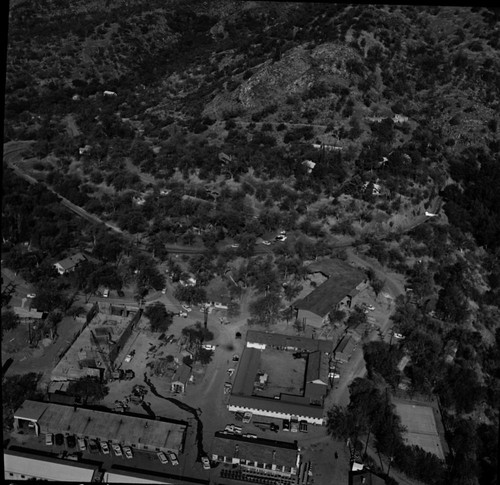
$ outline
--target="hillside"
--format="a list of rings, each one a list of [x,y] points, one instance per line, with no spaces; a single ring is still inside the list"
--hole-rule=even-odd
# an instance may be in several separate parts
[[[412,292],[397,301],[392,323],[404,337],[397,348],[412,358],[403,372],[376,358],[378,386],[408,383],[409,393],[440,397],[455,459],[435,467],[449,483],[492,484],[495,451],[489,437],[498,423],[500,323],[500,127],[500,27],[498,11],[477,7],[445,7],[321,4],[291,2],[144,0],[19,0],[10,4],[3,140],[12,151],[4,160],[2,223],[4,264],[35,286],[53,280],[52,260],[85,249],[103,264],[90,265],[69,283],[90,294],[104,285],[113,290],[129,287],[138,301],[165,286],[163,262],[177,281],[184,275],[196,274],[197,286],[185,301],[198,304],[211,280],[224,281],[233,301],[249,295],[274,318],[281,318],[304,287],[304,262],[331,255],[347,260],[347,246],[405,279]],[[85,221],[63,211],[59,196],[81,208]],[[184,255],[175,262],[169,251],[180,247]],[[399,461],[400,470],[419,468]],[[99,228],[86,221],[103,221]],[[104,226],[117,228],[111,236]],[[54,311],[47,297],[46,311]]]

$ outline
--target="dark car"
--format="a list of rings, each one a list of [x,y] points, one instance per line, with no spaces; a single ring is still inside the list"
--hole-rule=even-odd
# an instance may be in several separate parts
[[[64,443],[64,436],[61,434],[56,434],[55,437],[55,444],[59,446],[63,445]]]
[[[118,290],[117,293],[119,297],[124,297],[125,295],[123,291],[122,290]]]
[[[283,431],[290,431],[290,421],[285,419],[284,421],[283,419],[282,427]]]
[[[96,441],[92,439],[93,440],[89,440],[89,451],[92,453],[97,453],[99,452],[99,448]]]
[[[76,446],[76,440],[74,436],[72,435],[68,435],[66,438],[66,443],[69,448],[75,448]]]
[[[235,415],[235,419],[239,421],[242,421],[244,417],[244,414],[240,412],[236,412]]]

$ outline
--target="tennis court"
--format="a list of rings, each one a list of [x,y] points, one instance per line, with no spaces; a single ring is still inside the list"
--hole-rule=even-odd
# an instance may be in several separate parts
[[[406,403],[396,401],[394,402],[397,412],[401,418],[402,425],[406,427],[408,431],[403,435],[408,444],[420,446],[424,450],[434,454],[444,461],[444,453],[437,429],[434,413],[432,407],[423,405]]]

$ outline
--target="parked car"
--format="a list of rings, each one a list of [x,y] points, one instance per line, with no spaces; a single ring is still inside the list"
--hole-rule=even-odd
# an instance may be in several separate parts
[[[204,344],[203,343],[202,348],[206,350],[215,351],[216,347],[215,345],[209,344]]]
[[[99,452],[99,448],[97,443],[95,440],[91,439],[90,441],[89,439],[89,449],[90,453],[92,453]]]
[[[201,456],[202,466],[203,464],[203,469],[208,470],[212,467],[210,467],[210,462],[208,458],[209,457],[204,456],[202,458]]]
[[[63,445],[64,443],[64,436],[61,434],[56,434],[55,437],[55,444],[59,446]]]
[[[47,433],[45,436],[45,443],[48,447],[49,446],[53,445],[53,434],[51,433]]]
[[[31,299],[36,298],[36,294],[32,293],[28,294],[27,293],[27,298]]]
[[[162,464],[168,464],[168,460],[166,456],[163,452],[158,452],[157,455],[158,458]]]
[[[110,452],[108,444],[106,441],[102,441],[98,444],[100,444],[101,449],[104,454],[110,454]]]
[[[251,433],[248,433],[241,435],[246,438],[257,439],[257,435]]]
[[[119,297],[124,297],[125,295],[123,291],[122,290],[118,290],[117,293]]]
[[[132,459],[133,457],[132,449],[130,447],[126,446],[122,448],[127,459]]]
[[[81,451],[85,451],[87,448],[85,440],[82,438],[78,438],[77,443],[78,441],[78,446]]]
[[[182,311],[180,312],[176,315],[183,317],[183,318],[187,318],[188,315],[186,311]]]
[[[235,370],[234,368],[231,368],[227,370],[227,372],[230,378],[233,374],[234,374]]]
[[[170,335],[165,339],[165,343],[167,344],[172,342],[174,340],[175,336],[176,335],[172,334]]]
[[[299,431],[302,432],[308,432],[308,425],[307,421],[303,420],[299,422]]]
[[[250,423],[250,422],[252,418],[252,413],[250,412],[245,412],[243,416],[243,423]]]
[[[275,237],[275,241],[279,242],[283,242],[286,241],[287,237],[288,236],[283,235],[279,235]]]
[[[393,336],[397,339],[404,339],[404,336],[400,333],[393,333]]]
[[[76,446],[76,440],[74,436],[73,435],[69,435],[67,436],[66,437],[66,443],[69,448],[75,448]]]
[[[109,296],[109,289],[107,288],[105,288],[103,292],[103,296],[104,298],[108,298]]]
[[[166,294],[167,292],[167,288],[166,287],[162,289],[162,294]]]
[[[176,454],[172,452],[168,452],[168,457],[172,465],[175,466],[179,464],[179,462]]]
[[[125,358],[125,363],[129,363],[132,359],[134,357],[130,354],[128,354]]]
[[[282,423],[282,427],[283,431],[290,431],[290,421],[286,419],[284,419]]]
[[[266,240],[264,240],[263,239],[262,244],[267,245],[265,246],[271,245],[271,242]]]
[[[232,424],[230,424],[225,426],[225,431],[232,433],[241,434],[242,430],[242,427]]]
[[[233,354],[232,361],[234,362],[238,362],[239,360],[239,356],[235,354],[234,356]]]
[[[121,456],[123,455],[121,447],[119,444],[113,444],[112,447],[114,452],[116,456]]]
[[[290,422],[290,431],[294,433],[299,431],[299,423],[297,419],[291,419]]]
[[[235,419],[239,421],[243,421],[244,414],[240,412],[236,412],[235,415]]]
[[[190,312],[192,311],[192,308],[186,305],[181,305],[182,309],[189,313]]]

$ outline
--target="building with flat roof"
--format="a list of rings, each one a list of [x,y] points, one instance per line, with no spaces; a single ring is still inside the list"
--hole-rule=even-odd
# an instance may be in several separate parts
[[[123,413],[116,413],[54,403],[26,400],[14,414],[14,426],[17,430],[25,421],[34,426],[35,434],[46,433],[73,435],[78,438],[95,439],[102,441],[109,441],[134,448],[145,450],[181,453],[183,449],[187,427],[187,423],[178,421],[172,422],[135,415],[130,415]]]
[[[151,471],[140,470],[134,467],[118,465],[112,465],[109,470],[105,471],[103,478],[103,482],[108,483],[122,483],[145,484],[157,484],[180,485],[191,485],[196,484],[205,485],[209,485],[209,480],[173,475],[166,473],[159,473]]]
[[[309,294],[293,303],[292,307],[295,311],[296,319],[314,327],[320,327],[329,321],[329,313],[338,309],[348,309],[352,307],[358,294],[368,285],[368,280],[366,274],[362,271],[341,260],[335,259],[324,259],[308,265],[306,269],[309,274],[320,273],[327,279]]]
[[[332,351],[332,343],[328,341],[261,332],[248,331],[247,336],[247,346],[242,353],[228,403],[228,409],[233,412],[251,412],[257,415],[283,419],[297,419],[320,425],[324,424],[324,399],[329,389],[328,377],[330,356]]]
[[[66,460],[10,450],[4,450],[4,478],[7,480],[26,480],[33,479],[53,481],[74,482],[91,482],[99,472],[98,466],[72,462]]]
[[[301,456],[296,442],[287,442],[258,438],[250,438],[225,432],[216,432],[212,444],[212,460],[222,464],[219,474],[221,479],[243,481],[258,483],[265,483],[269,485],[290,485],[300,483],[298,479],[301,463]]]
[[[309,352],[318,351],[327,353],[332,351],[332,342],[328,340],[314,339],[291,335],[280,334],[262,331],[248,330],[246,337],[246,347],[250,348],[265,349],[268,347],[274,348],[278,348],[282,350],[305,351]]]

